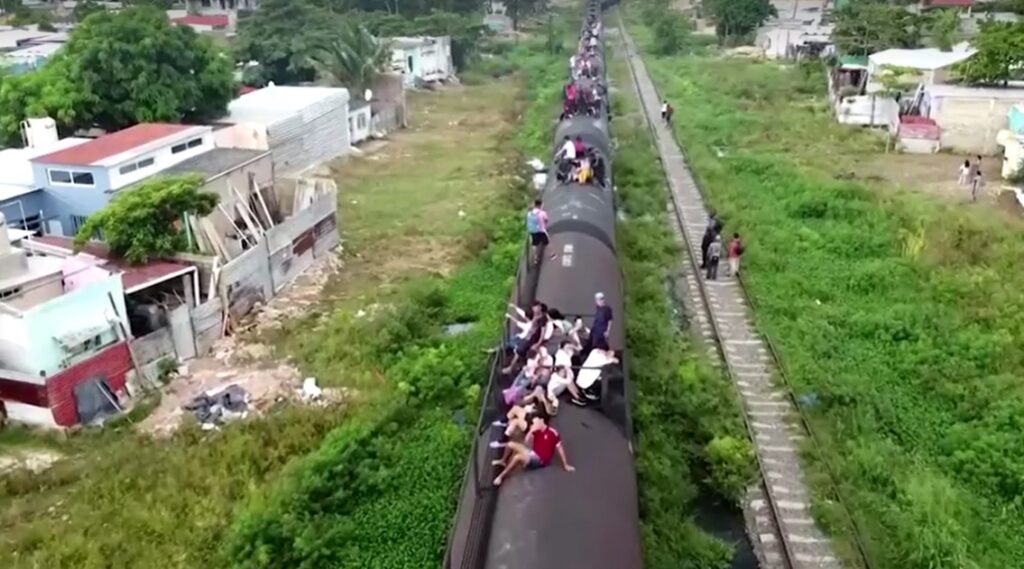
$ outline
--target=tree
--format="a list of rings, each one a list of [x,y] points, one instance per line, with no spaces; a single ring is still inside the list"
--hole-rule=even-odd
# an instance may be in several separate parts
[[[932,42],[942,51],[951,51],[959,33],[960,17],[959,12],[954,10],[933,10],[928,18],[928,28],[931,35]]]
[[[95,14],[77,27],[63,50],[69,81],[86,95],[82,114],[91,118],[93,123],[105,129],[116,129],[145,121],[174,121],[199,122],[222,115],[234,94],[231,61],[189,27],[171,25],[163,12],[149,6]]]
[[[239,23],[236,54],[240,61],[256,61],[260,65],[258,75],[246,80],[260,86],[270,81],[280,84],[293,84],[315,79],[316,71],[312,63],[312,56],[320,46],[325,44],[338,23],[336,16],[307,0],[263,0],[259,10]]]
[[[89,125],[89,117],[83,113],[85,94],[70,81],[66,70],[68,66],[67,60],[62,53],[58,53],[39,70],[24,74],[4,78],[0,85],[0,143],[12,146],[21,146],[20,122],[26,118],[51,117],[56,121],[62,133],[66,135],[73,131],[76,125]]]
[[[312,56],[313,63],[322,74],[331,76],[340,84],[348,88],[350,92],[360,94],[367,88],[371,86],[375,77],[391,60],[391,51],[387,42],[377,39],[363,26],[354,24],[343,25],[339,34],[328,42]]]
[[[1009,81],[1020,75],[1024,64],[1024,23],[987,22],[982,24],[979,33],[973,38],[971,44],[978,52],[955,67],[954,72],[963,81],[973,84],[1001,84],[1005,86]]]
[[[199,191],[204,179],[198,176],[149,179],[135,188],[127,189],[118,194],[106,207],[90,216],[81,227],[75,238],[75,247],[78,251],[94,236],[101,233],[112,253],[132,264],[144,263],[151,259],[170,255],[188,249],[187,238],[180,228],[183,213],[200,216],[208,215],[218,203],[219,197],[214,193]]]
[[[518,30],[519,22],[523,18],[539,12],[546,8],[546,0],[506,0],[505,4],[507,9],[507,13],[512,21],[513,30]]]
[[[73,11],[73,14],[75,21],[81,23],[89,16],[95,13],[105,11],[105,7],[94,0],[82,0],[77,3]]]
[[[866,55],[891,48],[914,48],[919,46],[920,38],[921,18],[900,6],[870,2],[848,2],[835,12],[835,26],[832,36],[838,50],[842,53],[853,55]]]
[[[722,43],[734,43],[749,35],[770,18],[777,15],[775,7],[767,0],[714,0],[709,3],[709,9],[716,24],[716,34]]]
[[[689,22],[684,15],[673,12],[666,12],[655,22],[652,30],[653,34],[653,51],[660,55],[671,55],[680,51],[686,43],[686,39],[690,31]]]

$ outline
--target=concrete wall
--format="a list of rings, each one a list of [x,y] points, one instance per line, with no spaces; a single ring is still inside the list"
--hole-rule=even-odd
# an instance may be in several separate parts
[[[23,311],[61,296],[64,292],[64,287],[62,283],[62,273],[58,272],[19,284],[18,286],[23,292],[5,299],[3,303]]]
[[[214,139],[217,147],[226,148],[235,148],[257,150],[270,150],[267,133],[267,129],[265,125],[253,123],[239,123],[214,130]]]
[[[270,266],[274,291],[279,291],[312,264],[317,257],[327,254],[338,243],[337,226],[335,217],[337,198],[335,194],[329,194],[321,197],[309,207],[299,212],[267,232],[267,241],[271,257]]]
[[[1000,148],[996,141],[997,133],[1008,125],[1008,110],[1018,101],[1011,99],[1003,99],[975,97],[952,97],[932,96],[929,116],[935,120],[942,129],[941,142],[942,147],[965,153],[974,154],[993,155],[1000,152]]]

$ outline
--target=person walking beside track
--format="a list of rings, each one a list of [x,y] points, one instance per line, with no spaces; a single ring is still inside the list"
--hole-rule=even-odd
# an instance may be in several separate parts
[[[716,234],[713,240],[707,250],[707,259],[706,280],[716,280],[719,262],[722,251],[721,236]]]
[[[734,232],[733,237],[728,246],[728,255],[730,274],[733,278],[738,278],[740,266],[740,258],[744,251],[744,247],[739,234]]]

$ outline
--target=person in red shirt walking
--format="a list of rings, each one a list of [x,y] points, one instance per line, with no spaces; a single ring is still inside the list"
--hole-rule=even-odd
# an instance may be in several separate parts
[[[547,424],[543,416],[538,416],[533,419],[532,424],[523,444],[511,441],[505,444],[503,457],[492,464],[504,466],[502,471],[493,481],[493,486],[500,486],[506,477],[519,468],[530,470],[544,468],[552,462],[553,457],[557,452],[564,469],[568,472],[572,472],[576,469],[569,464],[558,432]]]
[[[738,277],[740,266],[740,258],[744,251],[744,249],[739,233],[734,233],[733,237],[728,246],[728,258],[730,270],[730,274],[734,277]]]

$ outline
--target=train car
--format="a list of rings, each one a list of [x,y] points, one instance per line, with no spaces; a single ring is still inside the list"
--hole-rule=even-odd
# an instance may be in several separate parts
[[[620,363],[601,368],[599,400],[583,407],[564,403],[550,422],[559,432],[574,473],[563,470],[557,460],[549,467],[510,476],[499,486],[493,486],[495,451],[489,447],[502,434],[490,424],[504,415],[505,406],[500,393],[513,379],[501,371],[511,358],[500,348],[493,359],[456,516],[444,560],[444,569],[638,569],[642,567],[636,483],[632,452],[632,429],[629,410],[628,355],[625,350],[623,289],[615,241],[615,207],[611,168],[612,160],[607,104],[599,112],[563,117],[554,132],[553,162],[565,138],[580,138],[591,156],[605,163],[600,178],[588,183],[552,175],[541,195],[549,218],[549,242],[535,267],[524,253],[511,300],[521,306],[538,300],[570,317],[580,316],[589,324],[595,313],[595,295],[601,292],[614,314],[608,340]],[[580,81],[580,88],[605,87],[602,32],[588,57],[594,59],[600,72]],[[590,0],[580,38],[588,40],[593,23],[601,21],[602,1]]]

